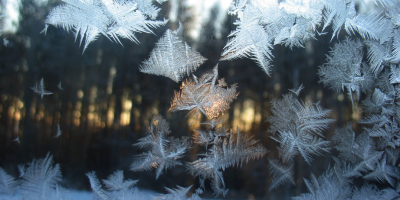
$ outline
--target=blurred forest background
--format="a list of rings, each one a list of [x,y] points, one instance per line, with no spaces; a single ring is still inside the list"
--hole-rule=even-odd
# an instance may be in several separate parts
[[[270,101],[287,93],[289,89],[298,88],[302,83],[305,88],[300,94],[301,100],[319,102],[323,107],[331,110],[329,118],[336,120],[326,134],[327,140],[331,139],[334,127],[353,122],[356,133],[360,131],[355,123],[363,116],[359,106],[352,108],[350,101],[345,93],[337,94],[319,84],[318,67],[324,63],[329,50],[338,39],[332,39],[330,34],[317,36],[317,40],[308,41],[304,48],[288,48],[278,45],[274,47],[272,77],[267,76],[251,59],[218,62],[222,49],[228,40],[227,35],[236,28],[233,24],[235,18],[226,14],[231,1],[169,0],[161,5],[160,19],[169,18],[167,25],[154,30],[154,34],[136,34],[140,44],[122,39],[123,47],[101,36],[82,53],[82,48],[72,33],[50,26],[46,34],[40,33],[45,26],[44,21],[50,10],[62,2],[58,0],[3,0],[1,6],[2,37],[9,41],[8,46],[0,45],[0,166],[13,176],[18,177],[17,165],[44,157],[48,151],[61,166],[64,187],[85,190],[91,189],[85,173],[95,170],[100,179],[104,179],[117,169],[123,169],[126,178],[139,180],[138,187],[164,193],[164,187],[187,186],[194,184],[196,189],[198,181],[186,173],[185,166],[179,166],[167,171],[156,181],[154,171],[144,172],[131,172],[129,167],[135,156],[142,151],[131,145],[144,136],[153,115],[161,114],[170,124],[171,136],[192,136],[196,129],[205,129],[200,123],[208,119],[192,117],[185,112],[167,113],[174,91],[179,90],[181,83],[175,83],[169,78],[140,73],[139,66],[148,57],[155,44],[167,29],[177,30],[179,20],[184,26],[183,39],[195,50],[208,59],[194,74],[199,75],[211,69],[218,63],[220,78],[224,78],[229,85],[237,83],[239,95],[224,115],[224,126],[234,129],[238,126],[241,131],[259,140],[270,151],[264,158],[250,162],[239,169],[230,167],[223,173],[228,191],[227,199],[244,199],[287,198],[307,191],[303,179],[313,172],[317,177],[326,169],[331,161],[330,156],[316,157],[312,165],[307,164],[302,157],[295,157],[295,186],[288,184],[271,191],[267,190],[271,181],[267,166],[267,157],[278,158],[276,143],[267,131],[269,124],[265,121],[270,115]],[[31,90],[43,78],[46,89],[54,93],[42,98]],[[195,160],[198,152],[194,146],[183,160],[187,162]],[[57,131],[58,123],[63,133],[59,138],[53,138]],[[203,197],[211,198],[212,190],[208,188]],[[61,81],[63,90],[56,87]],[[339,35],[339,39],[343,39],[345,35]],[[20,143],[14,141],[19,136]]]

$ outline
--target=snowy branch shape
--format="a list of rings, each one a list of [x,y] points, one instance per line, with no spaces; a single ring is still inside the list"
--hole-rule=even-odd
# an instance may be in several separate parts
[[[284,95],[283,99],[276,99],[272,101],[272,110],[273,116],[269,117],[268,120],[271,124],[269,130],[273,135],[271,138],[280,143],[279,152],[280,157],[282,158],[284,163],[288,163],[291,158],[299,153],[305,159],[307,163],[311,164],[312,160],[311,155],[320,155],[324,152],[329,152],[330,148],[329,147],[330,142],[323,139],[323,133],[334,120],[326,118],[330,111],[324,109],[318,104],[304,103],[299,101],[292,93]]]
[[[155,116],[147,132],[147,136],[138,140],[140,141],[134,145],[138,147],[149,151],[136,157],[136,158],[131,165],[131,170],[136,171],[145,171],[150,170],[155,167],[156,170],[156,179],[159,177],[163,170],[182,164],[178,159],[182,158],[187,149],[189,145],[187,140],[183,139],[179,140],[172,137],[166,137],[170,134],[169,126],[165,119],[160,116]]]
[[[59,164],[53,165],[52,156],[48,153],[45,158],[41,159],[35,160],[28,164],[28,167],[23,169],[25,170],[20,173],[23,174],[21,177],[23,179],[20,186],[24,197],[24,199],[40,200],[45,199],[63,199],[63,194],[60,190],[61,188],[58,184],[61,180],[62,176]]]
[[[246,136],[237,129],[236,135],[232,131],[226,132],[223,136],[220,131],[214,133],[212,145],[206,154],[198,154],[203,157],[195,161],[187,164],[187,168],[190,174],[196,177],[199,177],[201,185],[204,189],[204,179],[211,179],[211,185],[215,195],[221,195],[225,196],[228,191],[225,187],[225,185],[222,173],[226,168],[236,166],[240,167],[249,161],[257,159],[265,155],[267,151],[264,147],[251,137]]]
[[[229,88],[223,79],[219,79],[217,84],[216,82],[218,77],[218,65],[214,67],[212,72],[204,74],[199,78],[193,75],[193,79],[188,79],[182,83],[181,90],[175,93],[169,111],[175,112],[181,110],[192,110],[190,111],[198,115],[200,111],[209,118],[215,118],[222,114],[225,110],[229,108],[229,104],[236,98],[238,94],[236,91],[236,83]]]
[[[153,33],[151,28],[156,28],[166,24],[167,20],[159,21],[148,20],[148,18],[155,19],[160,9],[152,5],[151,1],[133,1],[123,0],[119,1],[111,0],[63,0],[66,4],[60,5],[52,10],[45,21],[46,25],[42,32],[46,32],[49,25],[60,27],[67,31],[74,29],[75,39],[80,38],[80,44],[84,41],[83,53],[91,42],[95,41],[100,34],[101,34],[114,41],[122,44],[119,38],[125,38],[136,43],[139,43],[134,32]]]
[[[272,45],[270,42],[268,34],[264,30],[263,26],[258,23],[258,19],[252,17],[251,9],[246,9],[243,14],[243,18],[241,21],[237,21],[234,25],[238,25],[237,29],[231,33],[228,37],[232,37],[231,38],[223,49],[221,61],[226,60],[232,60],[238,58],[247,57],[252,59],[256,61],[259,66],[269,75],[269,69],[271,66],[270,61],[272,57]]]
[[[124,180],[123,170],[117,170],[111,175],[106,179],[101,181],[106,185],[107,190],[102,189],[102,185],[98,179],[94,171],[87,173],[86,175],[89,179],[90,184],[93,192],[93,199],[103,200],[116,199],[145,199],[147,198],[144,193],[140,192],[135,186],[138,181],[136,180]]]
[[[399,121],[400,109],[398,101],[400,95],[400,91],[397,87],[398,83],[397,83],[396,79],[398,79],[400,67],[391,66],[390,70],[386,69],[379,78],[377,86],[382,89],[375,88],[374,92],[367,99],[363,101],[363,105],[367,111],[371,111],[370,115],[360,121],[360,123],[368,125],[372,125],[372,127],[365,127],[363,131],[371,137],[378,137],[378,148],[382,149],[388,147],[395,149],[400,147],[400,134]]]
[[[305,183],[310,193],[301,194],[301,196],[296,197],[292,198],[296,200],[321,199],[345,199],[351,195],[351,188],[346,184],[342,183],[335,172],[332,168],[328,168],[318,179],[312,174],[310,180],[304,179]]]
[[[250,1],[242,0],[233,5],[230,14],[237,15],[238,19],[234,24],[239,26],[229,35],[230,39],[224,48],[221,60],[229,60],[246,57],[255,60],[258,65],[269,75],[271,66],[272,52],[273,45],[281,44],[291,48],[296,47],[304,47],[303,43],[315,37],[316,28],[320,25],[322,21],[324,5],[318,1],[289,1],[267,0],[254,0]]]
[[[191,49],[187,43],[181,41],[179,37],[177,31],[171,31],[169,28],[161,39],[157,42],[155,47],[150,54],[150,58],[143,62],[140,67],[140,71],[144,73],[153,74],[170,78],[175,82],[179,82],[184,75],[188,76],[200,66],[200,65],[207,60],[197,52]],[[180,27],[178,30],[182,28]]]
[[[16,188],[16,187],[19,183],[19,181],[15,180],[14,177],[6,173],[6,171],[2,168],[0,166],[0,194],[13,194]]]
[[[375,150],[375,143],[373,139],[368,136],[368,134],[363,133],[355,137],[355,134],[351,127],[350,122],[347,126],[338,128],[335,131],[335,133],[332,139],[335,144],[336,144],[334,148],[340,152],[339,157],[345,161],[352,163],[364,162],[367,167],[371,168],[377,163],[383,152],[381,151],[379,152]]]
[[[175,189],[173,189],[165,187],[169,194],[167,194],[163,195],[156,199],[165,200],[201,200],[201,198],[196,194],[192,194],[191,198],[189,198],[188,199],[187,194],[192,186],[186,187],[177,186],[177,188]]]
[[[49,95],[53,94],[52,92],[45,90],[44,83],[44,82],[43,78],[41,78],[40,82],[33,87],[30,88],[33,90],[33,91],[41,96],[41,99],[43,99],[43,96],[45,95]]]
[[[281,185],[283,185],[290,181],[293,184],[295,184],[293,176],[294,172],[293,168],[294,166],[293,164],[289,166],[282,165],[278,160],[272,160],[268,159],[269,161],[268,169],[270,173],[272,176],[272,182],[269,189],[270,190],[274,189],[280,186]]]
[[[369,91],[371,86],[373,83],[373,76],[369,69],[369,65],[362,63],[363,55],[363,50],[362,52],[363,44],[358,40],[354,41],[348,38],[343,41],[334,45],[334,48],[330,51],[330,55],[327,56],[327,63],[321,66],[319,70],[320,80],[324,85],[329,87],[338,92],[346,88],[354,106],[353,93],[355,93],[358,100],[361,92],[365,92]]]
[[[375,180],[381,183],[383,183],[388,182],[391,186],[395,187],[396,185],[396,180],[398,181],[400,178],[400,174],[398,168],[392,166],[386,162],[386,156],[383,156],[383,157],[380,161],[376,166],[375,170],[368,174],[363,177],[364,178],[370,180]]]

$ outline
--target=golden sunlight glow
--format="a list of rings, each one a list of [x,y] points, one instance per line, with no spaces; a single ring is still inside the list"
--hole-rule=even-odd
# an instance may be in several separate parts
[[[101,107],[107,107],[107,104],[105,103],[95,104],[95,101],[97,97],[98,90],[97,86],[94,86],[90,88],[89,97],[88,97],[90,105],[88,107],[88,112],[86,116],[88,121],[88,126],[94,128],[98,128],[102,127],[102,111]]]
[[[123,101],[122,104],[122,112],[120,116],[120,124],[124,126],[129,125],[130,121],[131,112],[132,106],[132,101],[127,99],[125,100],[121,100]]]
[[[190,115],[189,114],[188,119],[187,121],[189,130],[193,130],[192,131],[196,129],[200,129],[201,117],[199,117],[196,115]]]
[[[111,108],[108,108],[107,113],[107,121],[106,123],[107,127],[111,127],[111,126],[113,123],[114,117],[114,113],[115,111],[113,107],[109,107]]]
[[[93,122],[94,120],[94,126],[97,127],[104,128],[105,123],[101,121],[101,115],[100,117],[99,113],[96,113],[94,116]]]
[[[313,102],[313,99],[311,94],[309,94],[305,96],[304,101],[304,102],[308,103]]]
[[[80,118],[79,118],[81,114],[80,111],[74,111],[74,115],[73,122],[72,120],[73,125],[78,126],[80,125]]]
[[[89,112],[87,116],[87,118],[90,122],[91,121],[94,119],[94,114],[90,112]]]
[[[254,123],[255,125],[259,125],[261,122],[262,117],[261,108],[257,108],[259,109],[256,109],[256,111],[254,119]]]
[[[88,108],[89,113],[90,112],[94,112],[95,107],[93,106],[95,105],[89,105]]]
[[[91,111],[93,112],[88,112],[87,117],[88,122],[88,126],[95,127],[99,127],[101,123],[99,120],[98,115],[98,113]]]
[[[241,121],[240,120],[241,108],[241,104],[239,103],[235,103],[233,109],[233,116],[234,114],[233,118],[232,127],[242,127]]]
[[[133,113],[132,111],[133,116],[133,120],[132,124],[134,125],[133,128],[135,131],[139,131],[141,128],[139,121],[140,117],[140,113],[141,114],[139,110],[137,108],[133,108]]]
[[[241,131],[246,132],[252,131],[254,128],[258,129],[261,122],[262,124],[262,118],[261,105],[258,105],[255,100],[251,99],[246,99],[241,103],[235,103],[233,107],[233,116],[232,127],[239,127]]]
[[[44,110],[43,112],[44,108],[44,107],[41,103],[39,106],[38,104],[38,109],[36,111],[35,115],[35,119],[36,121],[40,121],[44,116]]]
[[[130,111],[132,107],[132,101],[130,100],[125,100],[122,105],[124,111],[125,110],[129,110]]]
[[[31,116],[33,116],[34,118],[36,111],[36,105],[35,107],[36,103],[33,99],[32,101],[32,105],[30,111]]]
[[[116,68],[113,65],[110,69],[109,74],[109,76],[107,84],[107,88],[106,90],[107,94],[112,94],[112,92],[113,82],[117,72]]]
[[[107,109],[107,116],[106,125],[107,127],[111,127],[113,125],[115,110],[115,100],[116,102],[115,97],[116,99],[115,95],[111,95],[109,98],[109,101]]]
[[[129,125],[130,121],[130,113],[128,112],[122,112],[120,115],[120,125],[124,126]]]
[[[209,107],[205,107],[204,109],[209,117],[211,118],[215,118],[219,116],[220,114],[221,107],[222,107],[227,104],[226,102],[222,101],[213,101],[211,106]],[[218,98],[218,97],[214,97],[217,98]],[[218,96],[218,94],[216,95]]]
[[[13,114],[14,114],[15,108],[12,106],[11,105],[8,109],[8,117],[11,118],[12,118]]]
[[[157,107],[153,107],[152,111],[152,115],[158,115],[159,113],[159,112]]]
[[[276,91],[280,91],[281,87],[282,86],[278,83],[275,83],[274,86],[274,90]]]
[[[2,101],[8,100],[7,101],[9,102],[9,106],[6,111],[7,111],[5,117],[7,118],[6,122],[8,127],[12,127],[11,132],[8,133],[11,134],[19,134],[19,132],[20,120],[24,117],[25,113],[25,110],[23,102],[18,98],[12,96],[2,95]],[[3,106],[5,105],[0,105],[0,112],[4,109]],[[38,118],[39,117],[35,118],[38,119]]]
[[[251,130],[252,125],[254,121],[255,114],[254,105],[254,101],[251,99],[246,99],[243,103],[243,111],[241,114],[241,120],[243,123],[243,129],[241,126],[241,129],[245,132],[247,132]]]
[[[78,90],[77,95],[77,96],[79,99],[83,97],[84,95],[83,91],[82,90]]]
[[[82,102],[78,101],[79,102],[76,102],[74,110],[72,113],[72,124],[76,126],[79,126],[80,124],[81,119],[80,121],[81,114]],[[83,95],[83,92],[82,93]]]
[[[153,162],[149,165],[154,168],[158,168],[158,166],[157,162]]]
[[[15,112],[14,115],[14,120],[19,121],[21,118],[21,114],[19,110]]]
[[[362,110],[361,106],[357,105],[357,103],[355,100],[355,109],[353,109],[352,113],[352,117],[353,121],[354,121],[358,122],[362,117]]]

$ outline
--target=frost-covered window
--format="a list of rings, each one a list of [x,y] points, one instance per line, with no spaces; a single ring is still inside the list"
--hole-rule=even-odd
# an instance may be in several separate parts
[[[0,199],[147,199],[396,199],[400,198],[400,67],[400,2],[395,0],[37,0],[3,0],[0,4],[0,162]]]

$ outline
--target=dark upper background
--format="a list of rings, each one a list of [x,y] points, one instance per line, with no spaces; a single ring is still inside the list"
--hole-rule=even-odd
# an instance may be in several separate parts
[[[159,19],[169,18],[170,22],[165,26],[154,30],[155,35],[136,33],[140,45],[127,40],[122,40],[123,46],[112,42],[102,36],[90,44],[83,54],[79,42],[75,42],[73,33],[69,33],[61,28],[50,26],[46,35],[40,33],[45,25],[44,20],[49,11],[61,2],[50,0],[40,4],[36,1],[20,1],[18,27],[14,33],[5,30],[2,36],[11,42],[7,47],[0,45],[0,166],[10,174],[18,177],[17,164],[31,162],[33,158],[42,158],[48,152],[52,153],[55,162],[60,164],[63,176],[63,187],[89,190],[89,184],[85,173],[94,170],[102,180],[118,169],[123,169],[126,178],[139,179],[138,186],[164,193],[164,187],[187,186],[194,184],[197,188],[198,180],[187,174],[183,165],[169,170],[156,181],[154,171],[144,172],[133,172],[128,169],[134,156],[142,152],[132,145],[145,134],[149,122],[154,115],[161,114],[170,124],[171,136],[191,136],[195,129],[203,128],[197,123],[207,119],[195,119],[184,111],[173,113],[168,113],[170,102],[175,90],[179,90],[180,85],[165,77],[139,73],[139,64],[147,59],[156,42],[168,28],[175,30],[180,20],[184,25],[183,40],[208,59],[194,74],[199,75],[219,64],[219,77],[224,78],[228,84],[238,83],[239,96],[224,115],[225,121],[224,125],[231,128],[239,127],[241,131],[254,136],[270,151],[264,158],[249,163],[240,168],[229,168],[224,173],[226,186],[230,191],[226,198],[287,198],[307,191],[302,178],[309,178],[310,171],[319,176],[331,162],[329,155],[322,157],[315,156],[313,164],[309,166],[300,156],[295,158],[295,186],[289,184],[268,192],[271,179],[267,170],[268,158],[278,158],[276,143],[271,140],[267,131],[269,124],[265,121],[270,114],[270,101],[275,98],[281,98],[289,89],[296,88],[302,83],[305,88],[300,95],[303,100],[320,101],[323,107],[332,110],[329,117],[337,120],[326,133],[328,141],[332,137],[333,127],[357,120],[361,117],[360,109],[353,110],[346,94],[336,94],[319,83],[318,66],[324,63],[326,55],[337,39],[330,42],[331,34],[317,36],[317,40],[308,41],[305,48],[288,48],[277,45],[272,52],[274,56],[271,77],[267,75],[250,59],[240,59],[229,61],[218,62],[222,50],[228,39],[227,34],[236,28],[233,24],[236,16],[226,16],[226,10],[221,9],[222,0],[209,7],[202,1],[170,1],[162,4]],[[46,88],[54,93],[42,99],[30,89],[43,77]],[[193,161],[198,150],[194,148],[185,156],[184,161]],[[62,128],[62,137],[55,139],[57,123]],[[204,197],[210,197],[212,192],[209,187]],[[59,90],[56,85],[61,81],[64,90]],[[19,135],[20,144],[13,141]],[[3,1],[3,13],[7,2]],[[340,35],[338,39],[343,39],[345,35]],[[192,121],[197,122],[189,126]]]

